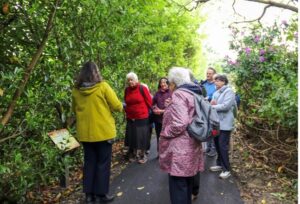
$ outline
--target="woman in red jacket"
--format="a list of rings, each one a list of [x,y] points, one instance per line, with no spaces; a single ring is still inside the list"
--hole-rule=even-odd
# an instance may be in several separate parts
[[[147,161],[147,157],[145,153],[150,144],[149,135],[149,123],[148,119],[149,115],[149,110],[152,105],[152,101],[151,96],[149,90],[138,82],[138,78],[136,74],[132,72],[127,74],[126,78],[128,86],[125,90],[124,98],[126,104],[125,109],[127,121],[126,129],[125,142],[125,146],[129,146],[129,157],[136,157],[137,161],[142,164]]]

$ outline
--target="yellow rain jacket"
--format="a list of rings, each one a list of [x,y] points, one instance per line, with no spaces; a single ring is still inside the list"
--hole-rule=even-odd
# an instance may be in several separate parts
[[[121,112],[123,108],[121,103],[112,89],[107,82],[102,81],[90,87],[82,87],[78,89],[74,88],[72,91],[72,108],[76,115],[76,123],[77,137],[79,141],[84,142],[94,142],[103,141],[107,140],[112,139],[116,136],[116,132],[115,121],[112,115],[112,111],[117,111]]]

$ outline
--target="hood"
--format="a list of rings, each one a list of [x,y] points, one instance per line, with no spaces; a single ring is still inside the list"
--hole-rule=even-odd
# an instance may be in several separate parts
[[[79,93],[82,93],[80,94],[87,96],[85,95],[89,95],[93,93],[97,90],[101,83],[87,83],[85,82],[81,85],[83,86],[78,89]]]
[[[199,85],[195,84],[184,84],[180,86],[177,88],[182,88],[187,89],[197,94],[202,95],[201,87]]]

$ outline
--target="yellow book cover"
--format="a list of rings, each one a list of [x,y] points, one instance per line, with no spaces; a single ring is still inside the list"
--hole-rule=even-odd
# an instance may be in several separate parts
[[[51,139],[59,149],[66,152],[76,148],[80,146],[80,145],[76,139],[71,135],[67,129],[59,129],[61,130],[56,130],[48,133],[48,134]]]

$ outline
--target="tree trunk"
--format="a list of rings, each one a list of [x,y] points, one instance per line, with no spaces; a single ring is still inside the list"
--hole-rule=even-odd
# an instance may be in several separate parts
[[[45,47],[50,33],[53,27],[53,22],[58,5],[60,0],[56,0],[54,6],[54,7],[50,13],[49,16],[47,24],[42,41],[38,47],[37,51],[36,52],[33,56],[30,63],[26,69],[24,73],[23,79],[21,81],[16,91],[15,92],[13,97],[6,112],[2,118],[1,119],[1,123],[4,127],[5,126],[11,117],[15,108],[17,102],[23,92],[26,85],[32,72],[41,56],[42,53]]]

